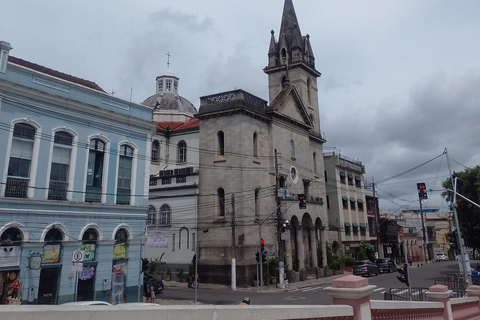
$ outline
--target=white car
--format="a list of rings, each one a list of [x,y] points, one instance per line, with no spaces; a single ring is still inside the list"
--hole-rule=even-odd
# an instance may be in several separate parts
[[[103,301],[78,301],[74,302],[70,302],[61,304],[62,305],[68,305],[72,306],[76,305],[80,306],[81,305],[85,306],[86,305],[111,305],[110,303]]]
[[[435,257],[435,260],[438,261],[448,261],[448,257],[443,253],[437,253]]]

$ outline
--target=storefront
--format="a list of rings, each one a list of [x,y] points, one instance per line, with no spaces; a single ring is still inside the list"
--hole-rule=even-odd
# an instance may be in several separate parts
[[[22,236],[20,231],[16,228],[7,228],[0,236],[0,304],[17,304],[21,303],[22,297],[22,283],[20,280],[20,266],[21,246]]]
[[[125,303],[125,289],[127,270],[128,263],[127,254],[127,246],[128,234],[125,229],[119,229],[115,235],[115,242],[113,250],[112,275],[112,280],[111,303],[115,305],[116,304]]]
[[[59,282],[61,271],[61,265],[62,247],[63,235],[62,231],[56,228],[52,228],[45,234],[45,246],[44,244],[41,263],[39,284],[38,291],[38,304],[52,305],[56,304],[57,299]]]

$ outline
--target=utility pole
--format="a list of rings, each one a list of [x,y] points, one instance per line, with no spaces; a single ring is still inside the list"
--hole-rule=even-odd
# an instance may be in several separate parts
[[[423,239],[423,243],[424,253],[425,263],[428,263],[429,259],[428,249],[427,242],[426,232],[424,214],[422,206],[422,200],[420,197],[419,201],[420,205],[420,210],[422,225]]]
[[[235,246],[235,197],[234,193],[232,193],[231,200],[232,205],[231,222],[232,230],[231,251],[231,258],[232,256],[231,265],[231,284],[232,290],[236,290],[236,267]]]
[[[378,258],[384,258],[383,248],[382,244],[380,231],[379,214],[377,211],[377,203],[376,199],[375,184],[373,176],[372,178],[372,182],[373,202],[373,212],[375,217],[376,227],[377,250],[378,254]]]
[[[282,225],[283,224],[282,219],[281,204],[281,200],[278,194],[279,184],[278,161],[277,155],[277,151],[275,148],[275,196],[277,208],[276,212],[277,224],[277,235],[278,247],[279,269],[279,287],[283,289],[284,287],[284,253],[282,241],[281,237]]]

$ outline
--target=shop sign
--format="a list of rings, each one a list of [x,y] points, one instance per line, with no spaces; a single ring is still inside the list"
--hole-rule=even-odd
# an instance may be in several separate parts
[[[95,260],[95,255],[96,245],[94,244],[82,244],[79,250],[84,252],[83,261],[91,261]]]
[[[20,262],[20,251],[21,247],[19,246],[1,246],[0,249],[0,267],[3,267],[18,266]]]
[[[32,252],[34,253],[30,253],[29,262],[29,269],[34,270],[39,270],[41,265],[42,259],[42,257],[40,253],[38,252]]]
[[[57,263],[61,260],[59,260],[60,256],[60,250],[61,246],[60,244],[57,244],[53,245],[45,245],[43,249],[43,256],[42,263]]]
[[[88,266],[82,268],[78,275],[79,280],[85,280],[92,279],[94,275],[94,267]]]
[[[164,248],[168,248],[168,238],[161,232],[157,232],[153,235],[148,237],[147,240],[146,246],[149,247]]]
[[[126,243],[117,243],[119,244],[114,244],[113,257],[114,258],[125,258],[126,256]]]

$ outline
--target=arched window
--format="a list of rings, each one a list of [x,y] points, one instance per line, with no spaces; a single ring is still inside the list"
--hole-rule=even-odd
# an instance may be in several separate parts
[[[123,228],[119,228],[116,233],[114,238],[116,243],[126,243],[128,239],[128,232]]]
[[[152,144],[151,157],[151,163],[159,163],[160,145],[158,140],[154,140]]]
[[[178,148],[177,163],[183,164],[187,162],[187,145],[185,141],[181,140],[178,144]]]
[[[156,209],[153,205],[149,205],[149,208],[147,214],[147,225],[153,226],[151,225],[156,225]]]
[[[189,247],[189,232],[187,228],[183,227],[180,229],[179,236],[179,250],[183,249],[182,248],[182,243],[184,243],[186,244],[186,248],[188,251]]]
[[[218,206],[219,210],[218,211],[220,216],[225,216],[225,192],[223,188],[218,188],[217,190]]]
[[[311,81],[309,77],[307,80],[307,100],[309,105],[311,105]]]
[[[295,158],[295,143],[293,139],[291,139],[290,142],[291,158]]]
[[[171,223],[171,209],[169,205],[165,204],[163,204],[160,209],[160,219],[159,224],[162,225],[170,225]]]
[[[258,217],[260,213],[260,198],[259,196],[260,192],[260,188],[256,188],[255,190],[254,199],[254,211],[255,217]]]
[[[68,181],[70,168],[71,155],[73,140],[73,136],[66,132],[59,131],[55,133],[54,140],[54,146],[52,158],[50,177],[48,197],[49,200],[66,200],[67,198]]]
[[[258,136],[256,132],[254,132],[253,135],[253,154],[254,158],[258,159]]]
[[[287,52],[285,48],[284,48],[281,50],[282,62],[284,65],[287,64]]]
[[[0,244],[3,245],[11,245],[20,243],[23,239],[22,233],[21,232],[18,228],[10,227],[5,230],[0,236]]]
[[[86,187],[85,202],[89,202],[100,203],[102,195],[103,173],[104,164],[105,148],[105,144],[102,140],[98,139],[92,139],[90,142],[88,163],[87,178]]]
[[[218,131],[217,136],[217,154],[220,156],[224,156],[224,132],[222,131]]]
[[[116,203],[126,205],[130,204],[131,186],[132,169],[133,155],[133,148],[127,145],[122,145],[120,148],[120,152],[118,170],[117,183],[117,194]]]
[[[58,242],[63,241],[64,237],[63,233],[60,229],[56,228],[52,228],[46,233],[44,241],[47,242]]]
[[[33,126],[23,123],[18,123],[14,125],[13,136],[10,155],[5,193],[5,197],[27,198],[29,182],[29,178],[36,130]]]

